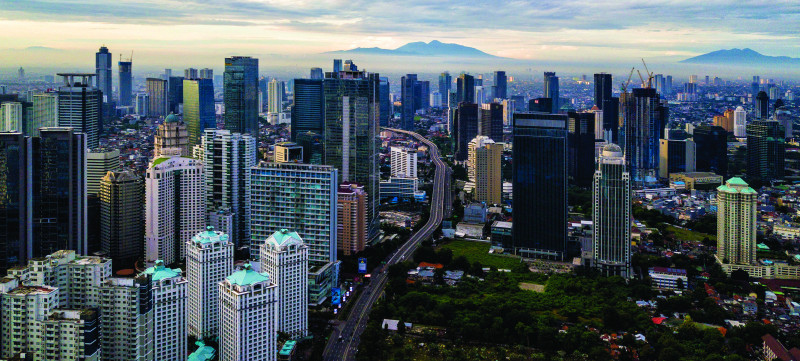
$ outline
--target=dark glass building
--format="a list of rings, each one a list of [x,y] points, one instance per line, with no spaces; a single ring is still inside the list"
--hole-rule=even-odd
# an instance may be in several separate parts
[[[181,114],[180,110],[180,106],[183,102],[183,77],[176,77],[170,76],[168,79],[168,112],[176,114]]]
[[[393,115],[393,107],[390,95],[390,85],[388,77],[380,77],[380,116],[379,120],[380,126],[389,126],[389,121]]]
[[[247,57],[235,56],[225,59],[225,70],[223,76],[224,106],[225,106],[224,127],[232,132],[250,134],[258,139],[259,126],[258,71],[258,59]]]
[[[695,170],[699,172],[713,172],[726,178],[728,171],[728,167],[727,144],[728,134],[726,130],[719,126],[698,126],[693,131],[693,139],[696,145],[696,154],[695,152],[696,161]]]
[[[480,118],[478,134],[486,136],[497,142],[503,142],[503,106],[499,103],[488,103],[481,105],[480,114]]]
[[[196,145],[200,145],[204,130],[216,128],[216,117],[214,105],[214,92],[212,79],[183,79],[183,120],[186,125],[189,139],[188,147],[190,148]]]
[[[310,131],[318,134],[322,134],[324,130],[324,102],[323,79],[294,79],[294,94],[293,103],[291,111],[291,140],[298,142],[297,136]]]
[[[466,102],[470,102],[470,103],[475,101],[475,80],[473,76],[466,74],[462,74],[457,78],[456,95],[456,103]]]
[[[755,109],[755,119],[769,119],[769,97],[767,93],[763,91],[759,91],[757,95],[754,103]]]
[[[581,187],[590,187],[594,171],[595,159],[595,136],[594,131],[595,113],[586,113],[568,112],[568,174],[574,184]]]
[[[317,133],[309,131],[309,132],[302,133],[297,135],[295,142],[303,148],[303,163],[310,164],[322,165],[324,156],[324,143],[321,135]]]
[[[512,182],[514,198],[512,215],[513,219],[512,234],[515,253],[524,257],[544,258],[562,260],[567,256],[567,191],[568,187],[567,172],[567,116],[542,113],[515,113],[513,128],[513,168]]]
[[[494,97],[501,99],[508,99],[507,88],[507,77],[505,71],[494,71],[494,82],[495,92]]]
[[[667,117],[666,108],[661,105],[659,96],[654,88],[636,88],[630,93],[623,93],[620,99],[623,123],[620,141],[630,168],[629,172],[635,188],[640,188],[657,180],[659,165],[659,141],[663,136]]]
[[[603,99],[603,124],[604,134],[602,138],[611,143],[619,144],[619,130],[620,126],[619,121],[619,97],[611,97],[608,99]]]
[[[21,132],[2,132],[0,137],[0,185],[3,191],[0,198],[0,272],[4,273],[9,268],[23,263],[27,258],[28,230],[31,225],[28,218],[29,205],[28,198],[29,191],[28,186],[29,169],[27,165],[27,154],[29,138],[25,137]]]
[[[599,107],[601,110],[605,110],[604,105],[604,101],[612,97],[612,75],[605,73],[598,73],[594,75],[594,99],[595,105]]]
[[[118,104],[121,106],[128,106],[132,105],[132,61],[118,61],[119,81],[119,100]]]
[[[479,127],[479,108],[477,104],[469,102],[463,102],[458,104],[454,117],[454,124],[455,134],[452,136],[455,142],[454,153],[455,160],[460,161],[466,161],[468,156],[468,143],[478,135]]]
[[[444,72],[439,75],[439,86],[438,90],[440,94],[441,98],[441,102],[444,107],[449,103],[448,95],[451,91],[452,87],[452,78],[449,72]]]
[[[528,111],[534,112],[551,113],[552,111],[552,99],[548,98],[538,98],[529,100],[528,105]]]
[[[417,80],[417,74],[408,74],[401,78],[401,124],[400,122],[401,129],[408,130],[414,130],[414,116],[419,104],[418,105],[419,99],[418,98],[420,89]]]
[[[746,131],[747,137],[747,154],[748,158],[747,167],[748,182],[758,181],[765,185],[771,181],[784,179],[785,171],[786,146],[784,138],[785,131],[782,125],[777,121],[765,120],[756,120],[747,125]]]
[[[544,97],[552,99],[552,109],[550,112],[554,114],[559,112],[560,108],[559,87],[559,79],[555,74],[555,72],[544,72]]]

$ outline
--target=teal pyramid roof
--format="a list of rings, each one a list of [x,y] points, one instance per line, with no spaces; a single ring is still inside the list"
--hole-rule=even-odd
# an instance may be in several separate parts
[[[215,356],[216,352],[213,347],[205,345],[203,341],[197,341],[195,344],[199,347],[194,353],[190,354],[187,361],[208,361],[212,360]]]
[[[208,226],[206,231],[201,232],[193,237],[191,241],[198,243],[209,243],[229,240],[229,236],[219,231],[214,231],[214,226]]]
[[[235,272],[226,278],[231,284],[243,286],[262,282],[266,282],[269,280],[269,276],[265,273],[261,273],[254,271],[249,263],[247,263],[242,270]]]
[[[154,266],[146,269],[143,273],[150,275],[153,281],[159,281],[163,279],[172,278],[181,276],[181,269],[175,269],[165,268],[163,260],[157,260]]]
[[[282,229],[274,233],[266,241],[280,247],[287,246],[291,244],[301,244],[303,243],[302,239],[297,232],[290,232],[286,229]]]

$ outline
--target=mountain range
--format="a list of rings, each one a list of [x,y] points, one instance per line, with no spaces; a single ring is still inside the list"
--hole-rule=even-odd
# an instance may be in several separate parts
[[[725,49],[711,52],[681,61],[680,63],[710,65],[728,65],[751,66],[773,66],[800,65],[800,58],[795,58],[784,56],[769,56],[761,54],[749,48],[739,49],[735,48],[727,50]]]
[[[502,58],[484,52],[475,48],[453,43],[443,43],[434,39],[428,43],[422,42],[411,42],[395,49],[388,49],[376,47],[368,48],[364,48],[360,47],[352,49],[326,52],[326,54],[341,53],[367,55],[415,56],[459,57],[480,58]]]

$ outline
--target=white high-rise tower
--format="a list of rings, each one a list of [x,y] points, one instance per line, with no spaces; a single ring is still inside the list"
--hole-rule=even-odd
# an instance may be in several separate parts
[[[593,238],[593,266],[606,275],[617,275],[627,278],[632,277],[631,268],[631,180],[626,167],[624,155],[620,147],[615,144],[609,144],[603,148],[593,180],[593,221],[594,225]]]
[[[189,334],[199,339],[209,339],[218,336],[219,322],[219,291],[218,284],[233,272],[234,247],[228,236],[222,232],[214,231],[213,227],[209,226],[206,231],[199,233],[188,242],[186,263],[189,286],[188,293],[188,330]]]
[[[738,106],[734,112],[734,136],[737,138],[746,138],[746,111],[742,108],[744,107]]]
[[[717,205],[718,209],[717,216],[718,229],[717,234],[717,258],[724,263],[746,265],[750,265],[756,263],[756,240],[757,192],[749,187],[747,183],[740,178],[736,177],[730,179],[723,185],[717,187]]]
[[[234,273],[219,283],[220,301],[220,320],[219,359],[227,361],[276,361],[276,346],[277,338],[276,317],[278,297],[277,286],[271,283],[267,274],[252,270],[250,264],[246,264],[243,270]]]
[[[151,290],[154,321],[154,325],[152,334],[154,350],[153,354],[154,360],[173,361],[182,361],[186,359],[187,351],[186,323],[187,305],[187,281],[181,274],[181,269],[172,269],[165,267],[163,261],[158,260],[153,267],[147,268],[143,273],[151,277],[152,286]]]
[[[284,228],[270,236],[262,246],[261,253],[262,268],[272,278],[272,282],[278,286],[277,330],[287,333],[294,338],[306,337],[308,330],[308,278],[307,274],[308,266],[308,248],[296,232],[290,232]]]

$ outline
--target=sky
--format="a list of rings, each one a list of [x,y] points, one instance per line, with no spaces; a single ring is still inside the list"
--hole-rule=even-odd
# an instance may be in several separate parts
[[[428,0],[31,0],[0,0],[0,68],[53,66],[80,69],[92,69],[96,49],[105,43],[115,56],[133,54],[135,67],[194,66],[221,68],[223,58],[229,54],[259,56],[262,65],[279,67],[306,66],[332,56],[319,53],[358,47],[396,48],[408,42],[437,40],[474,47],[491,54],[536,63],[620,64],[638,62],[642,56],[654,63],[670,63],[715,50],[748,47],[767,55],[800,56],[800,0],[646,0],[539,0],[531,1],[509,0],[436,1]]]

